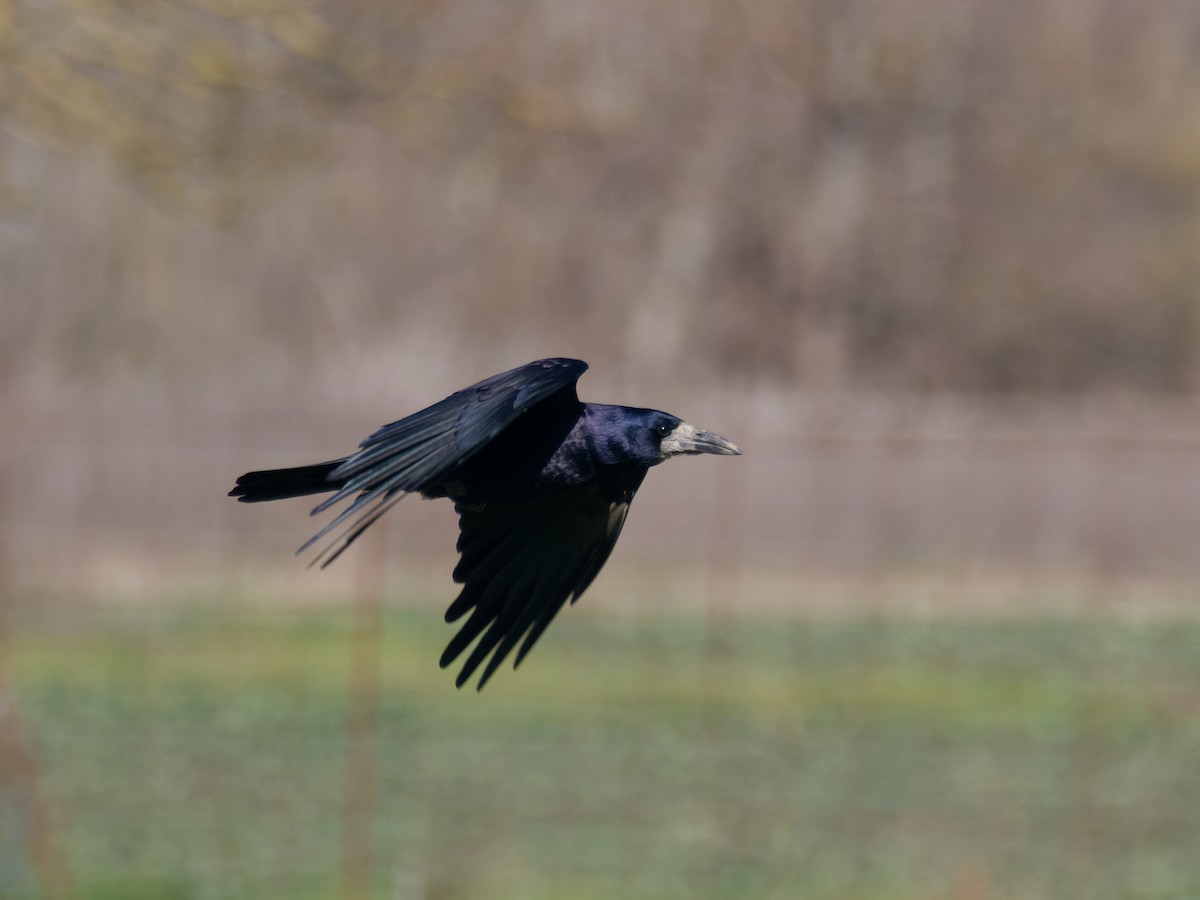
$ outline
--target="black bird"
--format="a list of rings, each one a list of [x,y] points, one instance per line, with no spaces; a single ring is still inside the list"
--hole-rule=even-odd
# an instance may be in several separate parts
[[[488,378],[412,415],[377,429],[348,457],[308,466],[251,472],[240,477],[230,494],[243,502],[258,502],[335,491],[311,511],[317,515],[343,500],[354,500],[297,551],[301,552],[344,525],[312,562],[327,566],[405,493],[452,500],[459,517],[458,562],[452,578],[465,586],[445,614],[447,623],[471,614],[440,657],[444,669],[481,635],[456,680],[460,688],[491,653],[479,682],[479,690],[523,637],[513,665],[520,663],[567,600],[575,601],[596,577],[617,540],[634,495],[650,467],[680,454],[740,455],[740,449],[723,437],[699,429],[658,410],[580,402],[575,384],[588,365],[580,360],[555,358],[538,361]]]

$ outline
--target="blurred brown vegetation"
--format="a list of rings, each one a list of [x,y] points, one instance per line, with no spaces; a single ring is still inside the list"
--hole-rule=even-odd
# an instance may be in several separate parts
[[[256,0],[23,4],[7,0],[0,7],[0,256],[6,368],[34,367],[57,377],[209,380],[257,375],[274,363],[292,377],[354,360],[410,375],[470,352],[486,371],[540,352],[578,352],[631,373],[700,381],[771,382],[817,388],[1018,391],[1193,390],[1198,378],[1200,245],[1200,8],[1189,2],[1115,0],[731,3],[260,2]]]
[[[266,519],[220,496],[240,470],[342,454],[357,436],[485,375],[545,354],[588,358],[585,397],[661,406],[734,436],[749,455],[716,476],[698,468],[657,476],[627,543],[662,563],[709,556],[818,571],[1077,571],[1160,576],[1195,573],[1194,394],[1200,369],[1200,8],[1185,2],[861,2],[610,4],[360,3],[198,0],[188,3],[0,3],[0,379],[14,438],[6,449],[8,545],[29,582],[72,574],[92,585],[189,553],[210,570],[279,551],[252,544]],[[450,515],[434,530],[414,503],[393,537],[405,564],[449,557]]]

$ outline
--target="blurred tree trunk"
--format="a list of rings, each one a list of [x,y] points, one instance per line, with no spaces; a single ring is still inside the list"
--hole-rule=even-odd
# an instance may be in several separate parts
[[[41,896],[51,900],[62,900],[73,896],[72,882],[47,804],[39,786],[37,759],[33,741],[20,713],[19,697],[11,677],[8,664],[9,638],[7,631],[10,605],[12,601],[11,556],[8,550],[5,530],[0,528],[0,877],[0,895],[14,888],[20,893],[25,858],[29,862]],[[13,495],[12,485],[18,483],[16,471],[27,417],[22,417],[18,400],[4,371],[0,369],[0,421],[5,423],[6,439],[0,442],[0,524],[15,521],[6,511]]]

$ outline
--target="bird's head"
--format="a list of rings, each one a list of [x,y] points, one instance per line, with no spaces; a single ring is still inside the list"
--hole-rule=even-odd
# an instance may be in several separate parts
[[[608,407],[604,410],[609,441],[607,449],[615,461],[650,466],[656,465],[674,456],[689,454],[741,455],[741,451],[730,441],[714,433],[700,430],[673,415],[657,410],[627,407]]]
[[[654,423],[653,431],[658,440],[658,462],[679,455],[712,454],[719,455],[741,455],[740,449],[727,439],[712,432],[700,430],[674,416],[664,413],[658,413],[658,421]]]

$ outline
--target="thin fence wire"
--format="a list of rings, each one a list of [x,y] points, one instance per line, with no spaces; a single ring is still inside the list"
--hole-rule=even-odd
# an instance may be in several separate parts
[[[728,432],[746,451],[740,459],[687,459],[654,470],[641,491],[609,571],[624,579],[663,572],[703,581],[699,606],[755,606],[761,599],[756,583],[807,577],[871,578],[918,574],[945,583],[1081,579],[1093,585],[1149,580],[1186,582],[1200,575],[1200,434],[1176,408],[1157,415],[1083,419],[1069,408],[1066,416],[989,414],[969,403],[888,417],[854,410],[855,398],[846,399],[833,419],[794,402],[781,415],[714,399],[701,410],[703,425]],[[366,409],[293,410],[96,404],[82,397],[77,402],[27,410],[6,455],[12,498],[0,516],[0,532],[15,561],[12,578],[24,591],[72,591],[77,596],[184,593],[191,587],[275,579],[273,588],[290,596],[342,595],[354,587],[348,566],[312,573],[290,554],[323,520],[307,518],[307,501],[245,507],[224,496],[237,475],[248,469],[299,464],[343,454],[386,416]],[[454,519],[449,507],[412,499],[390,513],[385,591],[424,590],[453,566]]]

